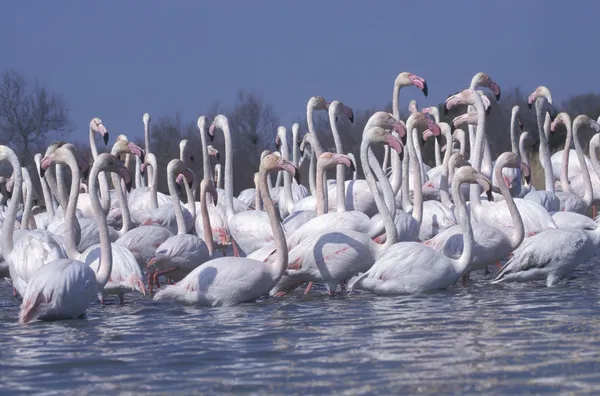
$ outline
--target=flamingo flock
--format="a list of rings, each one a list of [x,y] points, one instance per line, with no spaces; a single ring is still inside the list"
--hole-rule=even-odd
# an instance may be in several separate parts
[[[500,86],[485,73],[477,73],[465,90],[448,97],[442,109],[431,107],[419,110],[416,100],[408,102],[409,118],[400,120],[400,90],[413,85],[428,96],[427,81],[414,73],[401,72],[394,82],[392,113],[380,111],[372,114],[364,128],[359,154],[344,151],[344,133],[337,121],[343,117],[354,123],[354,111],[339,100],[329,101],[316,95],[307,104],[308,133],[301,137],[299,124],[292,125],[290,142],[284,125],[273,131],[278,151],[263,151],[253,185],[235,197],[233,189],[234,160],[232,135],[227,116],[198,117],[202,153],[192,152],[188,140],[181,140],[179,158],[171,159],[166,169],[168,195],[158,192],[158,164],[150,146],[150,115],[144,113],[145,149],[119,134],[108,153],[99,153],[95,137],[100,136],[106,146],[110,141],[108,130],[99,117],[89,121],[89,141],[94,163],[89,164],[71,143],[56,142],[34,157],[38,175],[30,174],[9,146],[0,146],[0,161],[12,165],[12,176],[0,179],[0,192],[5,203],[0,212],[2,222],[0,275],[12,283],[15,301],[20,301],[19,323],[83,317],[92,301],[118,297],[122,304],[127,293],[149,294],[154,300],[211,306],[225,306],[250,302],[264,296],[281,298],[300,286],[308,294],[314,284],[324,285],[330,295],[361,290],[382,296],[431,291],[469,282],[470,272],[497,270],[491,283],[542,280],[551,287],[595,254],[600,244],[599,222],[585,215],[600,199],[600,163],[598,156],[600,124],[585,115],[570,116],[555,110],[549,88],[540,85],[528,98],[529,109],[536,112],[538,131],[522,131],[518,105],[513,107],[509,126],[511,150],[493,159],[486,134],[486,122],[492,100],[500,100]],[[331,153],[323,148],[313,120],[315,111],[328,111],[335,148]],[[545,189],[537,190],[531,186],[529,164],[536,133],[539,137],[539,158],[544,171]],[[561,124],[567,129],[565,148],[551,156],[547,137]],[[211,168],[210,157],[219,158],[219,152],[207,143],[219,132],[225,137],[225,164]],[[426,139],[434,139],[435,167],[423,163],[421,145]],[[33,177],[40,178],[45,209],[34,207]],[[440,113],[463,105],[467,112],[454,118],[451,124],[440,121]],[[301,185],[296,177],[304,158],[308,159],[309,175],[308,186]],[[595,131],[586,157],[579,132],[586,128]],[[203,174],[199,176],[189,168],[197,157],[202,156]],[[374,146],[383,146],[383,162],[374,155]],[[335,169],[335,179],[328,179],[328,170]],[[365,179],[356,177],[359,163]],[[349,168],[354,177],[345,180]]]

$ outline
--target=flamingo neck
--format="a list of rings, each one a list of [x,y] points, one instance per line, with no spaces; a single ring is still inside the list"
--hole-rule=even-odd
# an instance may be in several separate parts
[[[275,242],[277,258],[273,264],[271,264],[271,271],[274,284],[279,281],[279,280],[286,270],[288,262],[288,249],[284,232],[268,190],[267,179],[268,172],[261,166],[259,171],[260,191],[264,206],[269,218],[270,223]]]
[[[502,177],[502,170],[504,167],[504,163],[497,163],[497,164],[494,170],[496,180],[498,180],[498,186],[505,201],[513,222],[514,233],[508,233],[512,251],[520,245],[524,238],[524,224],[521,215],[507,186]]]
[[[22,170],[17,156],[13,151],[4,149],[6,152],[2,159],[4,161],[8,160],[12,166],[13,170],[13,178],[14,184],[12,197],[9,204],[2,227],[1,245],[2,251],[2,255],[8,260],[13,249],[13,237],[15,224],[22,194]]]
[[[336,168],[336,178],[337,212],[341,213],[346,211],[345,194],[345,166],[342,164],[338,164]],[[343,144],[339,132],[336,121],[336,116],[332,105],[329,112],[329,120],[333,136],[337,154],[343,154]]]
[[[579,137],[579,128],[580,124],[578,123],[573,127],[574,143],[577,156],[580,166],[584,184],[584,194],[582,200],[586,206],[586,208],[590,206],[592,202],[593,198],[593,191],[591,179],[590,175],[585,159]],[[568,159],[567,162],[568,165]]]
[[[452,188],[452,193],[453,199],[456,205],[457,214],[457,218],[463,233],[463,251],[459,259],[450,259],[453,264],[455,269],[458,273],[463,274],[472,262],[473,255],[474,241],[473,232],[470,219],[468,214],[464,197],[461,193],[460,188],[464,181],[459,179],[453,181]]]
[[[378,188],[376,179],[369,163],[369,151],[372,141],[368,138],[364,138],[361,143],[360,154],[361,163],[366,181],[373,195],[375,203],[382,218],[386,234],[386,242],[378,249],[381,253],[394,244],[395,244],[398,238],[397,232],[392,215],[383,201]],[[380,180],[380,185],[388,184],[391,192],[391,187],[386,177],[382,180]]]

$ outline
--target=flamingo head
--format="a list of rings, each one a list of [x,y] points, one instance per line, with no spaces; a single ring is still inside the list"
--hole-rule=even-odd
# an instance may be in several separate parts
[[[214,139],[215,130],[218,129],[224,130],[229,128],[228,121],[227,117],[222,114],[218,114],[214,119],[210,126],[208,131],[208,135],[211,141],[215,140]],[[199,121],[200,123],[200,118]]]
[[[444,114],[447,115],[449,110],[453,107],[459,105],[474,105],[478,101],[482,101],[481,97],[478,92],[469,88],[462,91],[449,96],[446,100],[444,110]]]
[[[534,91],[534,92],[530,94],[527,100],[528,105],[529,109],[531,109],[537,98],[541,96],[545,97],[548,101],[550,103],[552,103],[552,96],[550,90],[545,86],[538,86]]]
[[[105,145],[107,145],[109,139],[109,135],[108,132],[101,119],[96,117],[97,118],[93,118],[90,122],[90,128],[93,132],[98,133],[102,136]]]
[[[294,176],[297,172],[296,168],[292,162],[284,160],[279,156],[275,154],[269,154],[262,158],[260,169],[261,172],[267,173],[278,170],[282,170],[287,172]]]
[[[151,117],[149,113],[144,113],[143,116],[143,121],[144,125],[149,125],[151,121]]]
[[[428,88],[427,83],[425,79],[412,73],[408,72],[401,72],[397,77],[395,81],[395,86],[401,87],[402,86],[406,86],[413,85],[420,89],[423,93],[426,98],[428,95]]]
[[[309,99],[307,106],[307,109],[310,110],[314,111],[319,110],[328,110],[330,105],[330,102],[329,102],[322,97],[320,96],[314,96]]]
[[[488,74],[483,72],[478,72],[473,78],[471,82],[471,86],[479,86],[489,88],[494,94],[497,101],[499,101],[501,96],[501,91],[499,85],[493,80],[491,78]]]
[[[337,100],[335,100],[330,103],[328,110],[330,116],[335,118],[335,121],[337,121],[339,115],[346,115],[352,124],[354,121],[354,113],[352,109],[341,102]]]
[[[330,152],[326,152],[321,154],[318,161],[318,165],[322,166],[327,169],[334,167],[340,164],[350,168],[354,173],[355,168],[353,163],[349,156],[342,154],[335,154]]]
[[[207,145],[207,151],[209,156],[211,156],[215,157],[217,161],[220,161],[220,155],[219,150],[215,148],[211,145]]]

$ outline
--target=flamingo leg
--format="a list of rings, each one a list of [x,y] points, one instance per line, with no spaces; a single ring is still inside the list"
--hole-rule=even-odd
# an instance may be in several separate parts
[[[592,205],[593,213],[593,214],[592,218],[595,219],[597,215],[597,209],[596,205]]]
[[[225,257],[227,256],[225,247],[221,247],[221,251],[224,258]]]
[[[303,295],[307,295],[310,291],[313,285],[313,283],[312,282],[308,282],[308,284],[303,294]]]
[[[463,275],[461,278],[461,282],[463,287],[466,287],[467,285],[468,279],[468,275]]]
[[[124,293],[119,293],[118,295],[120,302],[121,305],[124,304]]]
[[[231,238],[232,242],[232,246],[234,255],[234,257],[240,257],[240,253],[237,244],[233,238]]]
[[[154,272],[154,281],[156,284],[158,288],[160,288],[159,279],[158,281],[159,276],[178,270],[178,267],[173,267],[163,270]],[[169,282],[169,278],[167,278],[167,282]]]

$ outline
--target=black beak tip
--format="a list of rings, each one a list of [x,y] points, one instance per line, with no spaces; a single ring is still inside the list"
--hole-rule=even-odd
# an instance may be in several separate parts
[[[436,141],[439,143],[441,143],[441,135],[436,135],[438,136],[435,136]]]
[[[105,145],[107,145],[108,144],[109,136],[108,132],[106,132],[103,136],[103,140]]]
[[[296,169],[296,172],[294,174],[294,178],[299,185],[300,183],[300,174]]]
[[[495,96],[497,101],[500,101],[501,96],[501,92],[500,92],[496,95]]]
[[[90,171],[89,167],[87,170],[83,172],[83,178],[84,180],[88,180]]]
[[[528,103],[528,109],[531,110],[532,108],[532,103]]]
[[[407,142],[407,134],[405,134],[405,135],[401,137],[401,140],[403,147],[406,146]]]
[[[41,178],[43,178],[46,171],[44,168],[40,167],[39,171],[40,177]]]
[[[212,134],[208,133],[209,138],[212,143],[214,140],[214,134]]]
[[[424,82],[424,85],[422,91],[425,97],[429,96],[428,95],[428,89],[427,82]]]
[[[350,122],[353,123],[354,123],[354,115],[351,115],[349,118]]]
[[[485,112],[488,117],[491,112],[491,104],[485,111]]]
[[[444,106],[444,115],[447,116],[449,112],[448,108],[446,107],[448,106]]]
[[[495,201],[494,200],[493,195],[491,189],[486,192],[488,201],[491,202]]]
[[[351,164],[350,168],[352,172],[355,172],[356,170],[354,163],[351,163]]]
[[[143,150],[142,152],[139,158],[140,158],[140,162],[143,163],[145,162],[145,154]]]
[[[404,159],[404,150],[402,151],[398,154],[400,158],[400,161],[403,161]]]
[[[529,184],[531,184],[531,176],[529,175],[527,176],[525,176],[525,181]]]
[[[220,161],[220,153],[217,153],[216,156],[217,161]]]
[[[132,183],[131,181],[127,183],[126,184],[126,188],[127,192],[130,192],[132,188]]]

